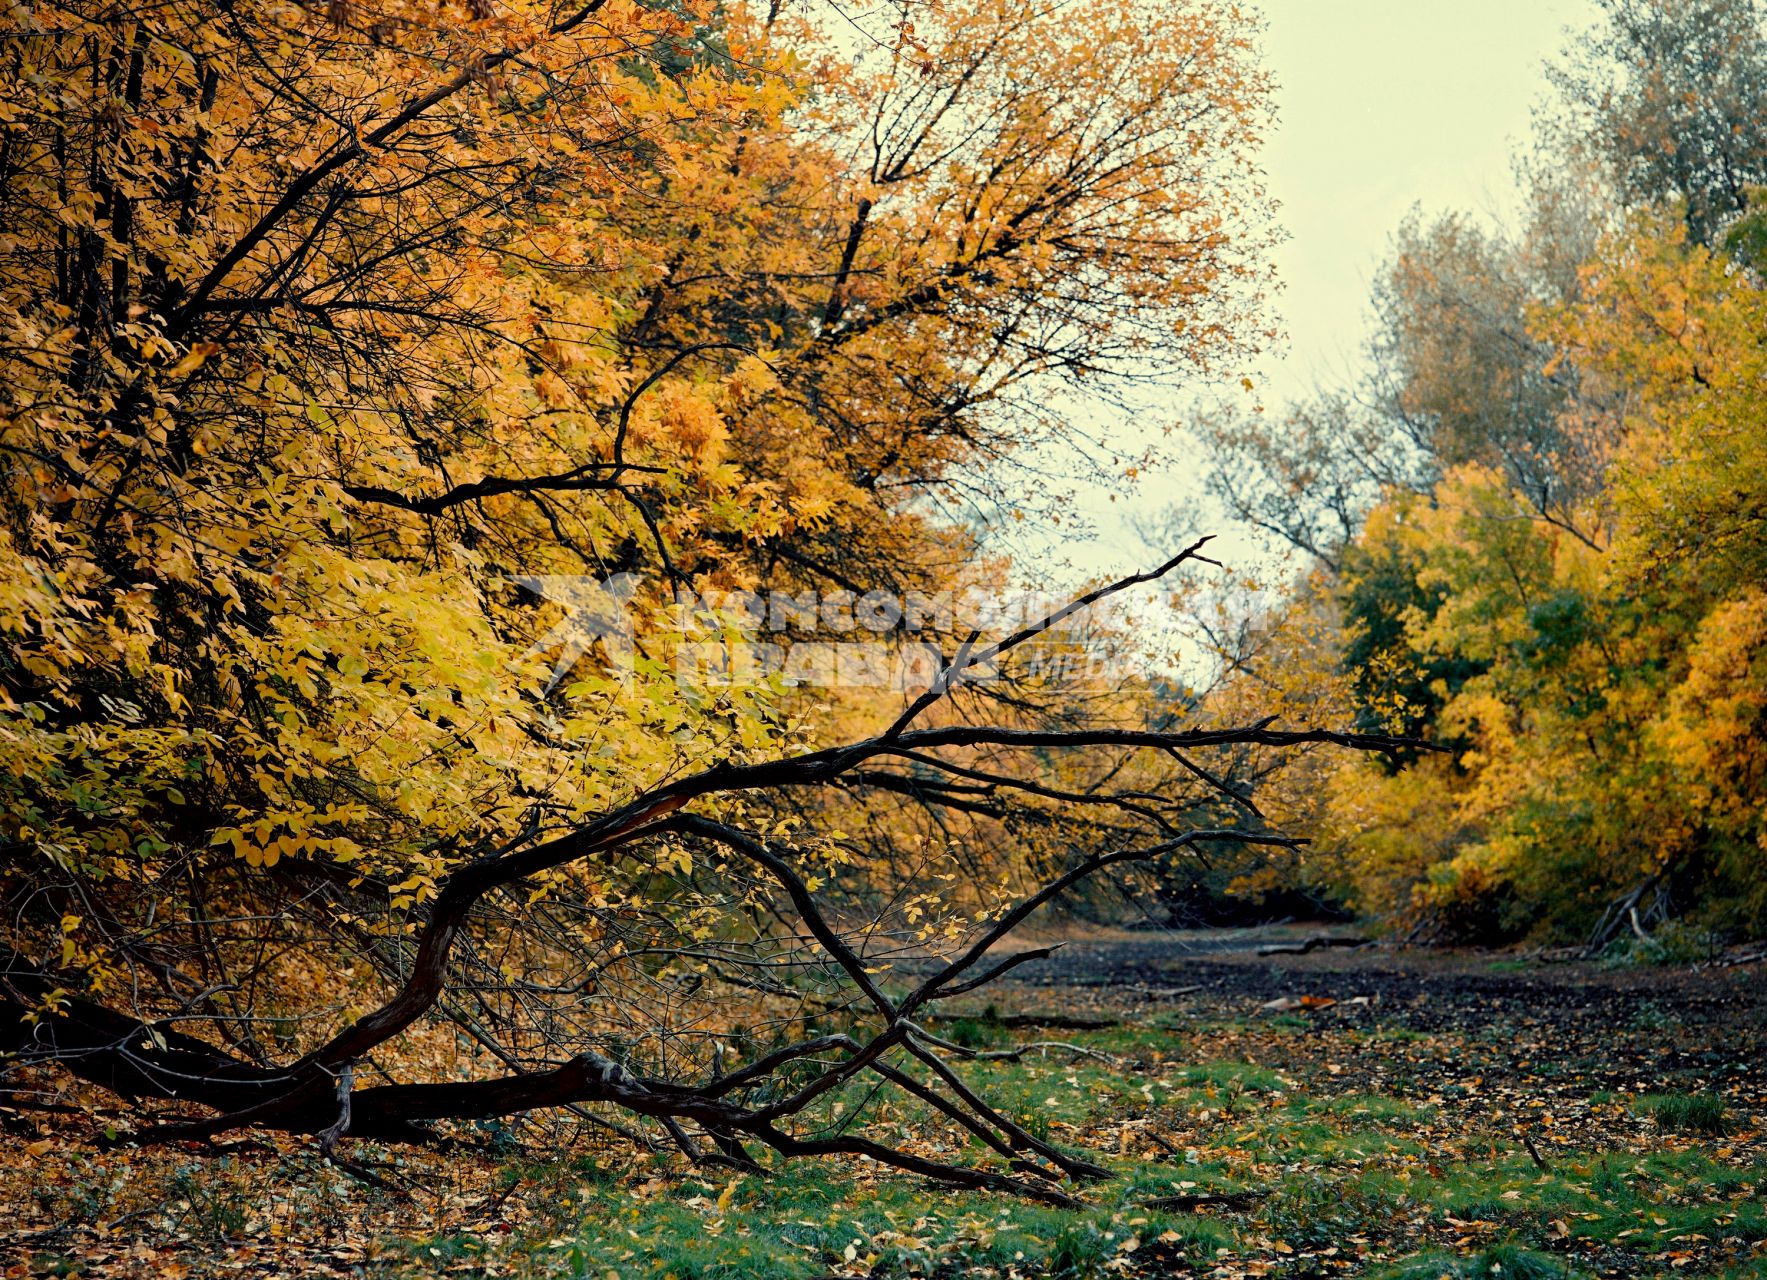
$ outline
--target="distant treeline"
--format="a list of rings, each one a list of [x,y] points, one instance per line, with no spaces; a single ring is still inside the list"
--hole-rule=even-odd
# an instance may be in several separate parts
[[[1767,57],[1760,8],[1748,0],[1603,0],[1604,23],[1575,41],[1550,72],[1554,91],[1533,152],[1517,165],[1525,214],[1501,229],[1458,213],[1407,221],[1376,287],[1368,378],[1276,412],[1223,412],[1210,423],[1214,491],[1236,515],[1303,554],[1308,565],[1281,621],[1241,666],[1273,687],[1311,689],[1332,681],[1356,719],[1452,749],[1384,761],[1317,761],[1264,788],[1327,833],[1308,858],[1240,879],[1243,890],[1301,885],[1420,936],[1496,940],[1525,936],[1634,941],[1659,928],[1759,935],[1767,905],[1767,277]]]

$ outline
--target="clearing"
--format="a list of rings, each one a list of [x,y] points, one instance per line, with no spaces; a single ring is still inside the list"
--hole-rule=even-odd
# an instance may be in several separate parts
[[[990,990],[990,1004],[948,1013],[934,1029],[978,1051],[1036,1045],[1018,1059],[969,1062],[965,1072],[990,1101],[1051,1141],[1097,1152],[1120,1176],[1086,1189],[1084,1212],[941,1189],[861,1163],[796,1162],[763,1180],[613,1148],[548,1156],[493,1130],[471,1155],[357,1148],[357,1154],[412,1190],[409,1203],[344,1177],[298,1140],[262,1137],[227,1155],[99,1149],[93,1118],[9,1113],[11,1157],[0,1170],[0,1266],[6,1276],[450,1276],[712,1278],[1205,1276],[1380,1277],[1767,1276],[1767,980],[1762,967],[1615,970],[1478,954],[1335,949],[1262,958],[1247,949],[1243,936],[1113,935],[1075,942]],[[924,1152],[978,1158],[936,1115],[858,1094],[841,1100],[830,1124],[865,1119]]]

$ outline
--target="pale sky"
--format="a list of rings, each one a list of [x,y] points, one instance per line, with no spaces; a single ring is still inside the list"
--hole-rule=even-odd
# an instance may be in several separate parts
[[[1395,230],[1414,205],[1428,214],[1459,210],[1499,214],[1513,207],[1512,158],[1530,139],[1533,110],[1548,91],[1543,65],[1562,49],[1569,31],[1587,28],[1599,17],[1593,0],[1253,0],[1266,18],[1262,59],[1276,81],[1277,123],[1263,151],[1266,180],[1288,238],[1274,253],[1280,285],[1272,307],[1289,340],[1259,362],[1256,396],[1271,411],[1322,386],[1341,386],[1356,375],[1367,330],[1369,289]],[[1113,574],[1144,567],[1151,552],[1137,525],[1161,529],[1155,553],[1169,540],[1157,516],[1176,507],[1193,528],[1221,533],[1226,558],[1240,565],[1257,555],[1256,544],[1236,536],[1199,501],[1200,472],[1195,450],[1168,436],[1168,462],[1124,492],[1082,484],[1075,493],[1079,508],[1093,523],[1092,537],[1072,542],[1071,526],[1034,533],[1036,577]],[[1112,424],[1112,431],[1158,439],[1158,424]]]
[[[1271,399],[1305,393],[1318,382],[1336,382],[1359,359],[1369,286],[1393,230],[1415,203],[1429,211],[1502,209],[1509,199],[1511,155],[1530,135],[1531,110],[1546,88],[1541,64],[1563,46],[1566,28],[1588,27],[1597,15],[1589,0],[1264,0],[1259,5],[1267,20],[1263,60],[1277,80],[1278,125],[1264,152],[1269,188],[1282,207],[1278,215],[1291,237],[1275,255],[1283,289],[1276,306],[1292,340],[1288,355],[1263,362]]]

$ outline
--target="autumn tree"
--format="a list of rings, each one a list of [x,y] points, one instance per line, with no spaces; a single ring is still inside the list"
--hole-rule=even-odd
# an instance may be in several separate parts
[[[1639,205],[1678,200],[1690,238],[1712,244],[1728,222],[1748,206],[1748,188],[1767,179],[1767,132],[1758,107],[1767,93],[1767,39],[1760,5],[1748,0],[1602,0],[1603,21],[1574,41],[1552,73],[1562,109],[1560,125],[1584,152],[1597,158],[1612,174],[1625,203]]]
[[[896,636],[937,657],[927,681],[895,696],[795,690],[775,674],[735,681],[683,660],[695,636],[742,639],[713,597],[737,590],[892,592],[998,586],[1002,566],[977,554],[976,507],[1013,482],[1013,451],[1063,439],[1073,390],[1232,364],[1254,339],[1264,226],[1252,155],[1265,110],[1246,19],[1230,6],[1098,0],[1052,12],[1027,4],[880,7],[846,26],[813,9],[627,4],[233,6],[171,1],[20,9],[3,72],[0,349],[6,372],[0,767],[1,1046],[11,1089],[63,1069],[144,1104],[136,1140],[202,1137],[254,1123],[320,1135],[436,1140],[435,1124],[542,1112],[746,1168],[760,1151],[858,1154],[948,1180],[1062,1198],[1059,1179],[1100,1170],[1016,1126],[966,1087],[925,1013],[1013,966],[986,955],[1024,917],[1094,873],[1209,847],[1284,845],[1220,764],[1322,742],[1386,749],[1389,738],[1081,699],[1009,670],[1026,648],[1122,589],[1204,563],[1196,543],[1160,567],[989,635],[938,620]],[[843,1086],[861,1079],[926,1100],[1000,1156],[993,1168],[946,1166],[824,1123]],[[619,581],[618,616],[584,642],[555,584]],[[1036,841],[1036,864],[972,859]]]
[[[1326,837],[1304,875],[1404,935],[1490,942],[1527,935],[1655,947],[1650,931],[1665,924],[1743,933],[1758,923],[1762,869],[1750,732],[1759,708],[1755,585],[1762,569],[1755,418],[1744,391],[1760,340],[1761,212],[1749,204],[1758,166],[1761,17],[1753,5],[1616,3],[1601,28],[1575,42],[1553,76],[1560,92],[1537,150],[1520,168],[1523,216],[1507,229],[1455,214],[1403,224],[1376,287],[1367,376],[1355,385],[1270,414],[1225,413],[1205,425],[1216,493],[1237,516],[1302,554],[1305,568],[1289,599],[1305,638],[1276,650],[1312,659],[1314,681],[1343,680],[1360,725],[1427,739],[1448,752],[1339,764],[1270,785],[1315,798],[1309,819]]]
[[[1689,243],[1679,221],[1657,213],[1605,241],[1584,268],[1578,300],[1532,314],[1530,333],[1624,410],[1600,487],[1569,515],[1609,531],[1601,541],[1575,536],[1579,521],[1541,521],[1509,472],[1473,462],[1450,471],[1424,495],[1394,493],[1375,506],[1342,555],[1337,591],[1353,607],[1341,647],[1371,722],[1451,746],[1456,756],[1335,769],[1318,822],[1342,858],[1341,887],[1362,907],[1436,936],[1491,940],[1533,932],[1605,946],[1617,938],[1648,945],[1651,929],[1675,920],[1735,933],[1755,927],[1764,885],[1755,735],[1761,704],[1757,585],[1762,562],[1752,378],[1762,321],[1760,275],[1727,254]]]

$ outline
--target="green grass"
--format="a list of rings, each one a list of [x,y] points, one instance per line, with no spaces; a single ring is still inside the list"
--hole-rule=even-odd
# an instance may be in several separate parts
[[[1330,1114],[1389,1123],[1418,1124],[1431,1117],[1435,1111],[1433,1107],[1421,1106],[1391,1096],[1368,1094],[1352,1094],[1331,1099],[1322,1104],[1321,1109]]]
[[[1179,1076],[1186,1084],[1256,1094],[1280,1093],[1287,1085],[1275,1071],[1251,1064],[1230,1062],[1212,1062],[1183,1068]]]
[[[1724,1099],[1715,1093],[1703,1092],[1692,1094],[1651,1094],[1640,1097],[1633,1105],[1636,1112],[1649,1118],[1661,1129],[1682,1133],[1722,1136],[1731,1129],[1731,1119]]]
[[[794,1163],[774,1178],[688,1179],[635,1201],[629,1180],[588,1177],[552,1200],[557,1212],[532,1234],[528,1275],[600,1277],[612,1272],[625,1280],[721,1280],[862,1275],[878,1278],[1048,1276],[1058,1280],[1103,1280],[1104,1276],[1181,1274],[1272,1247],[1315,1252],[1392,1234],[1395,1223],[1422,1223],[1424,1234],[1369,1274],[1393,1280],[1473,1279],[1576,1280],[1599,1269],[1576,1260],[1616,1249],[1647,1259],[1693,1239],[1745,1254],[1767,1239],[1767,1157],[1741,1166],[1700,1145],[1629,1155],[1557,1148],[1545,1173],[1511,1140],[1484,1158],[1468,1147],[1436,1163],[1437,1133],[1453,1107],[1372,1092],[1309,1097],[1271,1068],[1225,1060],[1171,1068],[1153,1106],[1131,1078],[1105,1063],[1050,1060],[968,1065],[967,1071],[994,1098],[1011,1097],[1058,1140],[1071,1125],[1132,1113],[1175,1134],[1189,1124],[1198,1147],[1150,1161],[1135,1140],[1108,1157],[1119,1177],[1093,1189],[1091,1207],[1073,1212],[989,1196],[940,1191],[902,1177],[856,1181],[841,1164]],[[1156,1196],[1252,1191],[1254,1204],[1227,1211],[1164,1213],[1146,1207]],[[417,1242],[408,1255],[414,1266],[473,1260],[481,1244]],[[902,1131],[917,1131],[925,1116],[901,1115]]]
[[[857,1189],[838,1166],[812,1165],[773,1180],[743,1175],[724,1186],[687,1180],[661,1196],[635,1201],[628,1188],[589,1186],[555,1201],[555,1214],[512,1252],[527,1254],[530,1275],[598,1277],[614,1272],[624,1280],[745,1280],[749,1277],[801,1280],[845,1270],[882,1277],[944,1275],[956,1258],[971,1271],[1016,1269],[1069,1280],[1111,1275],[1108,1265],[1132,1244],[1157,1241],[1169,1252],[1198,1261],[1234,1244],[1234,1232],[1217,1222],[1192,1216],[1161,1214],[1111,1195],[1096,1210],[1070,1212],[988,1196],[937,1191],[911,1181],[882,1181]],[[412,1241],[406,1255],[413,1267],[436,1268],[478,1256],[481,1246],[455,1236]],[[1155,1183],[1121,1188],[1143,1196],[1168,1189]]]
[[[1511,1061],[1515,1027],[1447,1042],[1394,1023],[1301,1032],[1260,1019],[1190,1024],[1178,1017],[1084,1033],[1010,1030],[985,1013],[941,1022],[941,1035],[973,1048],[1057,1037],[1110,1056],[1108,1061],[1056,1051],[1011,1062],[963,1062],[960,1069],[980,1093],[1039,1137],[1099,1156],[1118,1176],[1088,1189],[1083,1211],[933,1188],[911,1177],[857,1175],[852,1162],[782,1164],[772,1176],[679,1178],[634,1196],[634,1176],[577,1167],[543,1196],[550,1216],[524,1226],[520,1239],[412,1243],[408,1274],[472,1266],[482,1247],[525,1260],[506,1272],[530,1280],[618,1275],[623,1280],[800,1280],[834,1276],[1002,1280],[1013,1275],[1069,1280],[1185,1274],[1308,1273],[1299,1255],[1371,1250],[1358,1274],[1395,1280],[1576,1280],[1604,1273],[1767,1279],[1767,1148],[1755,1137],[1725,1138],[1746,1122],[1714,1092],[1553,1095],[1558,1127],[1542,1126],[1510,1099],[1540,1097],[1538,1072],[1507,1093],[1489,1075]],[[918,1102],[883,1104],[854,1088],[833,1099],[848,1117],[857,1109],[897,1141],[944,1136],[944,1157],[986,1163],[989,1152],[955,1140]],[[1168,1212],[1147,1207],[1159,1196],[1250,1194],[1248,1203]],[[1548,1164],[1536,1165],[1512,1126],[1527,1121]],[[1261,1062],[1208,1051],[1224,1043],[1257,1046]],[[543,1181],[544,1164],[521,1175]],[[1649,1117],[1650,1134],[1629,1116]]]
[[[1441,1253],[1425,1254],[1409,1260],[1395,1268],[1374,1273],[1382,1280],[1499,1280],[1566,1280],[1578,1274],[1550,1256],[1511,1245],[1499,1245],[1469,1257],[1458,1257]]]
[[[1015,1275],[1077,1280],[1204,1274],[1338,1274],[1320,1259],[1358,1260],[1348,1274],[1397,1280],[1579,1280],[1601,1274],[1767,1280],[1767,1146],[1752,1126],[1759,1108],[1746,1078],[1726,1085],[1729,1101],[1712,1093],[1540,1093],[1538,1076],[1510,1082],[1497,1075],[1514,1054],[1477,1036],[1429,1042],[1368,1026],[1294,1036],[1256,1024],[1211,1036],[1143,1026],[1062,1035],[1111,1059],[1063,1053],[957,1065],[976,1090],[1041,1138],[1097,1157],[1116,1176],[1082,1189],[1087,1206],[1072,1211],[999,1195],[956,1192],[853,1160],[773,1162],[766,1176],[686,1167],[674,1154],[558,1159],[543,1150],[486,1160],[481,1183],[453,1203],[503,1205],[493,1212],[448,1211],[449,1227],[384,1231],[356,1274],[388,1280],[491,1275],[517,1280],[858,1280],[1008,1280]],[[136,1163],[41,1184],[44,1212],[61,1221],[114,1219],[151,1204],[164,1230],[220,1253],[280,1212],[284,1226],[346,1225],[364,1211],[394,1211],[384,1194],[349,1182],[304,1150],[275,1156],[256,1185],[220,1176],[252,1166],[168,1154],[155,1173]],[[833,1128],[860,1116],[875,1135],[946,1160],[1001,1167],[992,1154],[912,1099],[888,1098],[855,1085],[825,1100],[811,1121]],[[941,1033],[977,1047],[1046,1038],[981,1017],[943,1021]],[[353,1152],[368,1163],[422,1169],[421,1156],[361,1143]],[[1161,1197],[1244,1196],[1243,1202],[1150,1208]],[[1548,1167],[1531,1160],[1513,1126],[1527,1122]],[[63,1256],[44,1248],[36,1273],[52,1274]],[[1427,1059],[1453,1064],[1430,1074]]]

